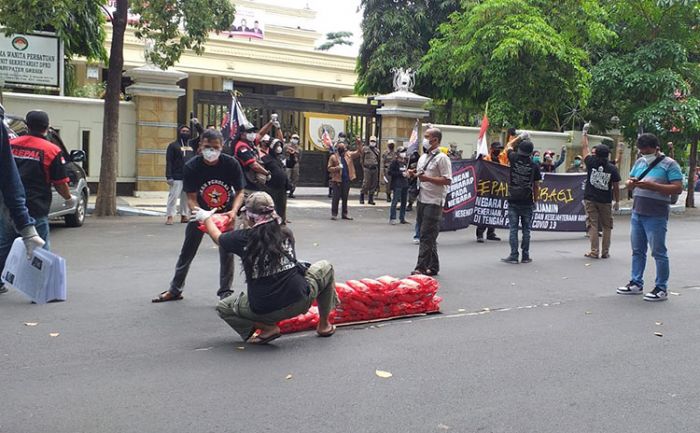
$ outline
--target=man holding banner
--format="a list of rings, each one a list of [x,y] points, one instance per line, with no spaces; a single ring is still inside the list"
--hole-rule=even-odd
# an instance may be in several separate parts
[[[511,147],[508,152],[508,156],[510,164],[510,174],[508,186],[508,201],[510,237],[510,245],[511,251],[508,257],[500,259],[504,262],[514,264],[532,262],[529,250],[531,225],[534,205],[539,193],[539,183],[542,179],[538,165],[532,161],[531,157],[534,147],[533,143],[529,139],[529,134],[525,132],[518,137],[517,151]],[[523,256],[519,257],[518,246],[518,236],[519,224],[521,225],[523,233],[521,248]]]

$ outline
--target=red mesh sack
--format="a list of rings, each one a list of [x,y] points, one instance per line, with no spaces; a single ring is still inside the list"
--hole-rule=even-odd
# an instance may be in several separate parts
[[[231,218],[226,214],[215,214],[211,216],[211,218],[215,225],[222,233],[229,231],[233,229],[230,225]],[[204,223],[200,223],[198,227],[201,232],[207,233],[206,227],[205,227]]]

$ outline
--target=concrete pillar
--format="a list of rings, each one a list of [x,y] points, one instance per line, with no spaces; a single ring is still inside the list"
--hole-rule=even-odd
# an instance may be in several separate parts
[[[186,78],[188,74],[172,70],[162,70],[150,65],[146,65],[127,71],[126,75],[132,79],[135,83],[126,89],[127,94],[132,96],[136,106],[136,177],[136,192],[153,191],[166,191],[168,188],[165,177],[165,155],[168,144],[175,140],[177,131],[177,100],[186,93],[184,89],[178,88],[177,83]]]
[[[408,141],[417,119],[422,120],[429,116],[429,112],[423,108],[432,99],[418,95],[407,90],[398,90],[390,94],[378,96],[375,99],[382,102],[383,106],[376,111],[381,117],[381,125],[382,149],[386,148],[385,144],[389,139],[393,139],[397,143],[397,147]]]

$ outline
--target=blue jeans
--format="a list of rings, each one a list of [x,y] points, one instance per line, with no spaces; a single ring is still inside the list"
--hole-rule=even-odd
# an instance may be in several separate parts
[[[510,204],[509,202],[509,220],[510,236],[509,238],[511,251],[510,256],[514,258],[519,257],[518,248],[518,235],[519,225],[521,225],[523,233],[521,247],[523,258],[529,258],[530,235],[530,231],[533,209],[533,205],[524,205]]]
[[[647,247],[650,246],[652,256],[655,260],[656,266],[656,276],[655,287],[660,289],[666,291],[670,272],[669,260],[665,243],[666,237],[668,219],[665,217],[654,217],[639,215],[633,211],[631,218],[631,235],[632,259],[631,282],[643,288],[643,278],[647,256]]]
[[[390,214],[390,220],[396,220],[396,207],[400,199],[400,220],[405,221],[406,208],[408,195],[408,187],[402,188],[394,188],[393,191]]]
[[[414,237],[414,239],[417,240],[420,238],[421,225],[421,221],[420,221],[417,219],[416,218]]]
[[[12,223],[9,219],[3,218],[0,221],[0,272],[4,269],[5,263],[10,252],[13,243],[16,238],[20,236]],[[43,217],[35,218],[35,227],[39,235],[45,242],[44,249],[49,250],[50,248],[49,235],[49,221],[47,216]]]

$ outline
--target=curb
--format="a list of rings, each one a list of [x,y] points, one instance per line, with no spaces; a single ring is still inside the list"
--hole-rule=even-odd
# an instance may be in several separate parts
[[[678,204],[670,206],[670,212],[677,215],[685,213],[687,209],[685,205]],[[632,208],[621,208],[617,211],[613,211],[613,215],[625,216],[629,216],[632,212]]]
[[[120,216],[164,216],[167,214],[165,212],[155,211],[136,208],[125,206],[117,206],[117,214]],[[91,216],[94,212],[94,205],[89,205],[86,212]]]

